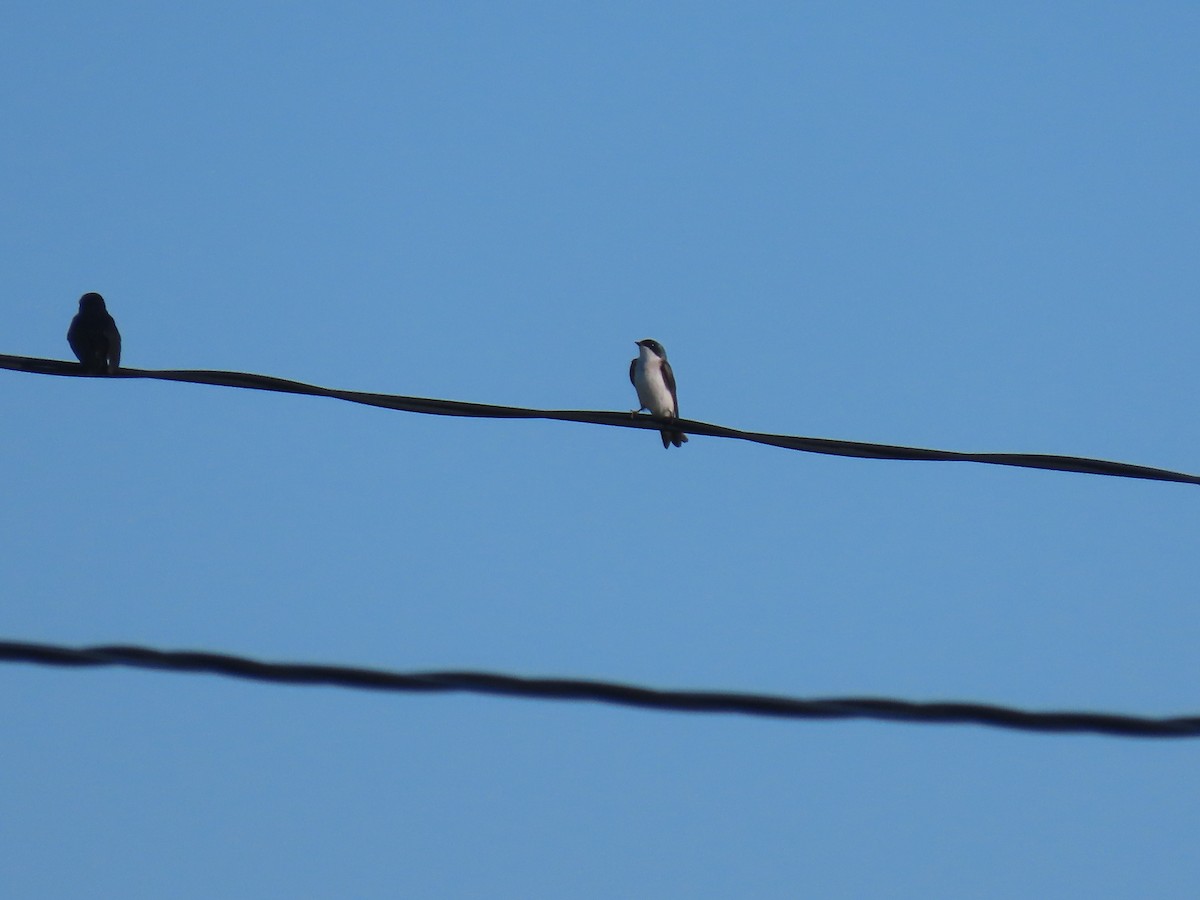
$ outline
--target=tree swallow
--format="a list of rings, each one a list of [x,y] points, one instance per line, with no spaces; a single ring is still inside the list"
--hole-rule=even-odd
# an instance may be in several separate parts
[[[90,292],[83,295],[79,302],[79,311],[72,321],[67,334],[68,342],[86,372],[93,374],[113,374],[119,366],[121,351],[121,338],[114,320],[107,311],[104,299],[99,293]]]
[[[655,339],[646,339],[635,342],[639,348],[639,356],[630,362],[629,377],[636,390],[641,407],[635,413],[647,410],[653,415],[669,419],[678,417],[678,405],[675,379],[664,349]],[[689,439],[683,432],[670,429],[664,429],[660,432],[664,448],[671,446],[679,447]]]

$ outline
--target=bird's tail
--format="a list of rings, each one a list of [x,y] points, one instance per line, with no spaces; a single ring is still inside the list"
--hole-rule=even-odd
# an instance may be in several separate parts
[[[660,433],[664,448],[665,449],[671,446],[681,447],[683,443],[689,441],[687,435],[680,431],[675,431],[663,430]]]

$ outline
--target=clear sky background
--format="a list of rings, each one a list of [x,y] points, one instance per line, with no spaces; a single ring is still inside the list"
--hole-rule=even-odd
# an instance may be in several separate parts
[[[70,358],[64,334],[81,292],[101,291],[123,332],[127,366],[245,370],[354,389],[551,408],[632,409],[627,367],[637,338],[656,337],[670,351],[684,415],[741,428],[955,449],[1080,454],[1200,473],[1196,349],[1200,318],[1200,7],[1194,4],[312,3],[167,5],[120,3],[8,3],[0,14],[0,237],[5,353]],[[574,424],[429,418],[300,397],[151,381],[55,378],[0,371],[0,636],[72,644],[119,642],[400,669],[471,668],[809,696],[863,694],[1168,715],[1200,710],[1196,487],[973,465],[845,460],[703,438],[664,452],[655,433]],[[0,894],[13,897],[394,897],[1193,896],[1200,871],[1200,743],[1023,734],[966,726],[779,722],[492,698],[394,696],[147,672],[58,670],[0,666]]]

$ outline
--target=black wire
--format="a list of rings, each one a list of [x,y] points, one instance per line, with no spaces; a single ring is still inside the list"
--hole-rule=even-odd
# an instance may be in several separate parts
[[[1041,732],[1084,733],[1143,738],[1200,737],[1200,716],[1159,718],[1075,711],[1036,712],[990,705],[960,702],[925,703],[883,698],[860,697],[804,699],[783,696],[719,691],[658,690],[634,685],[580,679],[530,678],[485,672],[449,671],[406,673],[343,666],[296,663],[271,663],[218,653],[158,650],[144,647],[115,645],[75,648],[44,644],[0,640],[0,660],[66,667],[118,666],[213,674],[284,684],[337,686],[346,688],[414,692],[459,692],[549,700],[591,701],[656,710],[698,713],[728,713],[792,719],[865,719],[895,722],[950,724],[968,723],[1001,728]]]
[[[156,379],[326,397],[365,405],[431,415],[504,419],[534,419],[581,422],[617,427],[659,430],[667,423],[659,418],[619,412],[574,410],[544,410],[332,389],[263,375],[207,370],[147,370],[123,368],[111,377]],[[1005,453],[973,453],[744,431],[692,420],[672,420],[671,426],[688,434],[737,439],[799,451],[856,458],[920,461],[958,461],[1200,485],[1200,475],[1097,459],[1057,455]],[[0,368],[39,374],[90,377],[79,364],[56,360],[0,355]]]

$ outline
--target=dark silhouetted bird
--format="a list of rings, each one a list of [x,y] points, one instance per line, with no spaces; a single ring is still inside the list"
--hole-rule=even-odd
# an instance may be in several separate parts
[[[119,366],[121,353],[121,338],[115,322],[107,310],[103,297],[99,293],[90,292],[83,295],[79,302],[79,311],[73,319],[67,334],[69,344],[85,370],[92,374],[113,374]]]
[[[637,413],[644,409],[661,418],[678,418],[679,412],[675,379],[664,349],[655,339],[646,339],[635,342],[639,349],[639,356],[630,363],[629,373],[630,381],[635,387],[641,406]],[[679,447],[689,439],[683,432],[664,428],[660,433],[664,448],[671,446]]]

